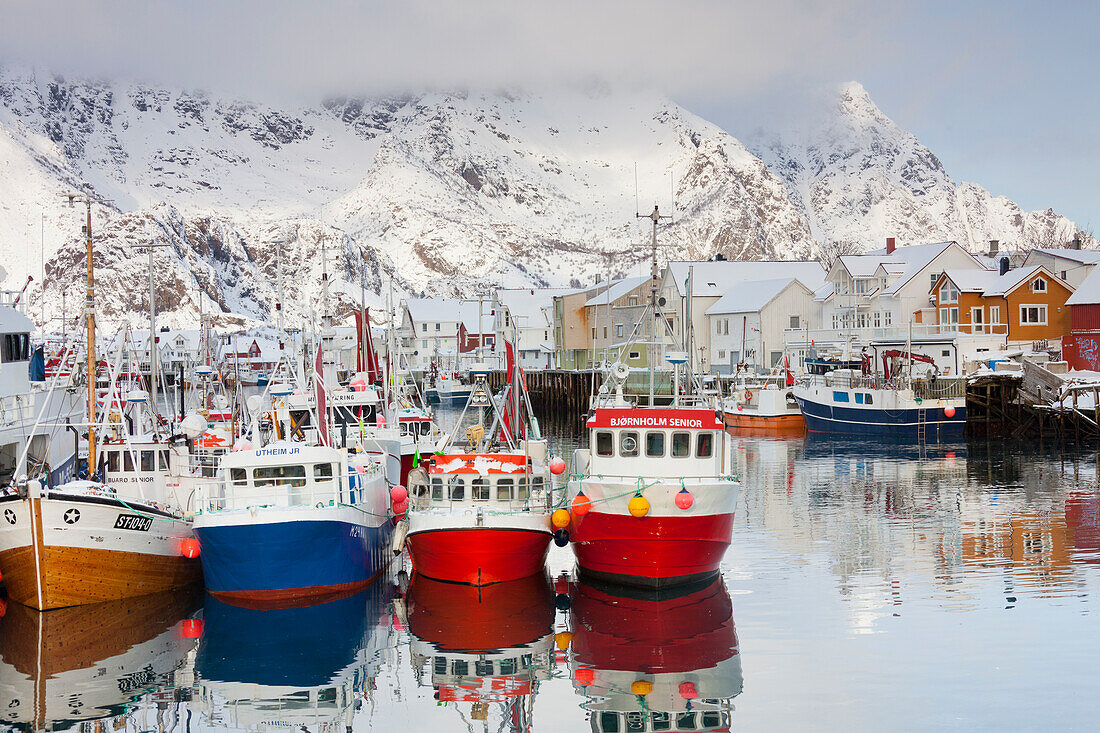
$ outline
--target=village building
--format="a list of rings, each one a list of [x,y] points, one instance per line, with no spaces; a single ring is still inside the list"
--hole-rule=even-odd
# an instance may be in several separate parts
[[[932,292],[937,324],[941,333],[955,333],[960,335],[960,340],[970,344],[986,343],[986,351],[990,351],[995,343],[1000,348],[1026,348],[1035,350],[1060,349],[1062,340],[1069,332],[1069,315],[1066,302],[1073,292],[1071,287],[1042,266],[1035,265],[1014,270],[1005,268],[1004,272],[981,270],[947,270],[939,276]]]
[[[711,341],[712,325],[707,314],[709,309],[732,290],[753,282],[794,278],[812,292],[818,290],[824,282],[825,270],[817,261],[737,261],[717,260],[706,262],[670,262],[662,275],[659,292],[665,303],[660,310],[668,324],[662,345],[669,350],[679,350],[685,342],[682,323],[685,315],[690,309],[692,365],[696,372],[711,371],[712,358],[720,350],[728,351],[722,362],[729,364],[728,349],[712,349]],[[819,323],[815,304],[809,311],[793,314],[799,317],[797,328],[802,330],[807,324],[817,327]],[[763,366],[770,357],[769,353],[760,362]],[[776,349],[782,351],[782,338]],[[663,351],[657,357],[663,362]],[[788,327],[794,322],[788,319]]]
[[[554,342],[557,353],[556,361],[560,369],[589,369],[594,362],[593,353],[593,333],[589,318],[593,313],[586,306],[589,301],[608,287],[610,282],[602,282],[598,280],[593,286],[571,290],[553,297],[553,306]]]
[[[1070,317],[1069,332],[1063,345],[1063,357],[1073,369],[1083,370],[1100,371],[1100,268],[1094,268],[1089,275],[1066,301]]]
[[[1081,249],[1078,240],[1077,246],[1068,248],[1043,248],[1031,250],[1024,261],[1024,266],[1038,265],[1042,266],[1075,289],[1079,288],[1084,281],[1097,267],[1100,262],[1100,250],[1091,250]]]
[[[585,302],[586,319],[590,329],[595,363],[606,367],[620,360],[631,368],[647,368],[649,364],[647,350],[644,344],[647,334],[640,333],[647,322],[643,314],[649,302],[649,277],[631,277],[613,281],[608,287]]]
[[[504,338],[515,339],[520,364],[525,370],[549,369],[558,367],[554,320],[554,297],[570,292],[563,288],[531,288],[527,289],[500,289],[497,294],[497,312],[496,329]]]
[[[785,332],[789,329],[809,328],[810,315],[815,309],[814,292],[799,279],[789,277],[769,280],[747,282],[732,288],[707,310],[709,341],[708,361],[711,373],[724,374],[736,373],[739,366],[754,372],[766,371],[782,364],[784,354]]]

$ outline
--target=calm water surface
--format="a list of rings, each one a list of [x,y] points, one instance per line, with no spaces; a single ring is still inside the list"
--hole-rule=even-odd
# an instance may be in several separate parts
[[[1100,510],[1096,453],[1069,455],[984,443],[917,449],[889,445],[732,438],[743,483],[733,544],[723,564],[723,579],[672,598],[655,599],[575,582],[571,551],[552,548],[549,576],[479,590],[398,575],[350,598],[311,608],[261,612],[237,608],[201,596],[156,598],[37,614],[11,603],[0,623],[0,717],[12,727],[85,731],[345,730],[602,731],[768,729],[1096,729],[1100,708]],[[566,453],[578,440],[574,430],[549,425],[554,442]]]

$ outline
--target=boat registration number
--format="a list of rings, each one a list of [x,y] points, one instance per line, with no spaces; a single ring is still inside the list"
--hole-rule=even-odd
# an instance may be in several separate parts
[[[138,531],[148,531],[152,523],[152,518],[128,514],[120,514],[116,519],[114,529],[122,529]]]

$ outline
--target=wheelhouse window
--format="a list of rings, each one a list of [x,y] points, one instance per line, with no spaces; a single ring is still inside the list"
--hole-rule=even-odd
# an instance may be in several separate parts
[[[841,402],[845,403],[849,402],[849,396],[847,392],[839,391],[833,391],[833,402]]]
[[[528,497],[528,486],[526,477],[522,476],[517,478],[515,499],[519,501],[527,501]]]
[[[471,486],[472,490],[472,499],[475,501],[488,501],[490,498],[490,487],[488,478],[479,477],[473,479]]]
[[[132,451],[128,450],[122,451],[123,457],[123,471],[130,472],[134,471],[134,455]]]
[[[712,456],[713,452],[713,446],[714,434],[711,432],[699,432],[696,447],[696,457],[701,458],[708,458]]]
[[[296,487],[304,486],[306,482],[305,465],[291,465],[289,466],[264,466],[255,468],[253,473],[256,487],[278,485]]]
[[[242,487],[247,485],[248,481],[247,474],[247,470],[243,468],[230,468],[230,482],[236,487]]]
[[[635,457],[639,455],[638,433],[633,431],[624,431],[620,433],[620,444],[619,449],[621,457]]]
[[[442,477],[431,477],[431,499],[434,501],[443,501],[444,498],[443,481]]]
[[[460,501],[464,499],[465,493],[465,484],[462,476],[451,476],[448,482],[450,500],[455,501]]]
[[[672,457],[686,457],[690,456],[691,446],[691,435],[687,432],[674,432],[672,435]]]
[[[107,451],[107,470],[111,472],[117,472],[119,469],[119,451]]]
[[[333,477],[333,467],[331,463],[322,463],[318,464],[314,464],[313,470],[315,482],[324,482],[331,481]]]
[[[646,457],[663,457],[665,454],[665,433],[658,431],[651,431],[646,433]]]
[[[497,482],[497,489],[496,493],[498,501],[511,501],[513,497],[514,479],[510,478],[500,478]]]
[[[611,432],[602,431],[596,433],[596,454],[599,456],[612,456],[614,451],[613,444],[613,436]]]
[[[160,455],[159,462],[160,470],[165,471],[169,470],[170,464],[170,458],[169,451],[165,450],[161,450]]]
[[[149,472],[155,471],[155,452],[151,450],[144,450],[140,452],[140,471]]]

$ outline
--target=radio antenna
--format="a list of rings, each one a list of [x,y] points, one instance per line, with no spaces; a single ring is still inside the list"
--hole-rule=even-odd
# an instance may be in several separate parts
[[[638,192],[639,188],[638,183],[638,175],[637,164],[635,161],[634,165],[635,181],[635,200],[636,218],[640,216],[639,201],[639,196]]]

